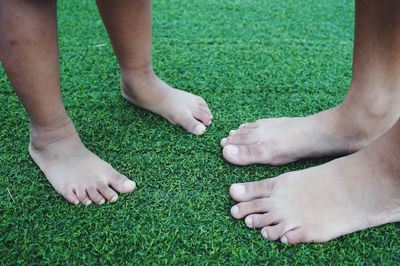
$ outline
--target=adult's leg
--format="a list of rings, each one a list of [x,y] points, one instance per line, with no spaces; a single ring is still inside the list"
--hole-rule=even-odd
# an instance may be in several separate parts
[[[246,225],[251,228],[262,228],[261,232],[264,238],[271,240],[279,239],[283,242],[293,244],[304,242],[323,242],[346,234],[387,223],[400,221],[400,118],[388,131],[361,150],[351,155],[334,160],[326,164],[300,171],[288,173],[274,178],[249,183],[233,184],[229,190],[233,199],[240,202],[231,209],[232,216],[238,219],[245,217]],[[365,35],[372,39],[369,45],[381,45],[381,49],[376,48],[377,54],[371,54],[371,62],[366,57],[364,63],[373,65],[376,71],[368,72],[370,76],[354,70],[354,82],[365,82],[365,86],[378,80],[382,85],[377,92],[372,90],[353,98],[353,92],[350,92],[342,108],[347,108],[347,101],[353,101],[354,105],[363,103],[362,99],[375,107],[372,95],[376,95],[376,100],[379,104],[387,103],[387,108],[371,109],[377,114],[398,111],[392,109],[398,99],[391,100],[383,98],[387,88],[395,88],[398,84],[399,55],[394,52],[398,46],[391,46],[400,41],[400,10],[397,1],[359,0],[356,3],[356,37]],[[363,72],[371,69],[355,62],[355,69],[364,68]],[[358,54],[366,51],[355,51],[355,57],[363,55]],[[381,28],[381,33],[376,32],[376,28]],[[357,38],[356,45],[362,45]],[[367,28],[359,27],[368,24]],[[364,32],[369,28],[372,32]]]
[[[394,1],[379,2],[375,1],[356,2],[356,13],[353,74],[352,82],[347,96],[340,106],[311,116],[299,118],[281,118],[263,119],[256,122],[242,125],[239,129],[231,131],[228,137],[221,140],[224,158],[233,164],[244,165],[258,163],[276,165],[287,163],[308,157],[316,157],[347,154],[360,150],[389,129],[400,115],[400,54],[398,48],[400,44],[400,13]]]
[[[105,0],[97,0],[97,4],[101,15],[111,40],[116,55],[120,65],[121,75],[121,90],[123,97],[135,105],[141,107],[157,114],[165,118],[174,124],[178,124],[191,133],[199,135],[204,133],[207,126],[211,124],[212,117],[209,109],[205,101],[200,97],[171,87],[158,78],[153,71],[151,62],[152,44],[152,4],[151,0],[138,0],[134,1],[128,0],[111,1]]]
[[[30,120],[30,141],[29,150],[32,157],[55,189],[70,202],[76,204],[80,202],[87,205],[93,202],[101,204],[106,200],[113,201],[117,200],[117,192],[129,192],[134,189],[135,183],[116,171],[112,167],[85,148],[65,110],[61,98],[59,60],[57,37],[56,0],[1,0],[0,5],[0,58],[11,83],[19,98],[28,113]]]

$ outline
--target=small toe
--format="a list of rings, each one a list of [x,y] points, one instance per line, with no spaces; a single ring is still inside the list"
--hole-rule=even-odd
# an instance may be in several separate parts
[[[77,197],[82,204],[87,206],[91,204],[92,202],[88,196],[85,189],[79,188],[78,187],[75,191],[75,193]]]
[[[246,165],[261,162],[261,159],[265,160],[265,159],[263,155],[261,144],[257,143],[258,144],[251,144],[242,146],[234,145],[226,145],[223,149],[223,155],[225,159],[229,162],[233,164],[240,165]]]
[[[242,202],[238,204],[233,206],[231,209],[231,213],[234,218],[239,219],[240,219],[250,214],[257,213],[262,213],[266,212],[270,210],[271,204],[270,200],[267,198],[260,198],[262,199],[257,199],[250,201],[246,202]]]
[[[67,192],[62,194],[65,199],[72,204],[76,205],[79,204],[80,201],[79,200],[75,193],[71,190],[73,189],[69,189]]]
[[[206,129],[205,125],[200,122],[194,118],[191,114],[187,113],[177,122],[180,126],[181,126],[186,130],[191,133],[197,135],[201,135],[205,133]]]
[[[262,229],[261,232],[262,236],[266,239],[273,241],[274,241],[278,239],[285,233],[285,224],[283,223],[279,223],[279,224],[271,226],[267,226]]]
[[[241,129],[251,129],[256,128],[259,126],[255,123],[245,123],[241,125],[238,127]]]
[[[262,198],[269,197],[273,188],[274,183],[274,179],[272,178],[270,179],[266,179],[259,181],[244,183],[240,183],[232,184],[230,188],[230,194],[231,196],[234,200],[239,202],[252,200],[258,198]]]
[[[240,131],[235,134],[230,136],[226,139],[226,141],[225,145],[233,145],[238,146],[247,145],[251,145],[257,143],[258,140],[256,139],[254,135],[250,134],[242,134]]]
[[[109,186],[105,185],[101,185],[98,190],[104,197],[106,199],[110,202],[112,203],[118,200],[118,194],[112,189]]]
[[[103,196],[98,192],[96,188],[89,188],[88,190],[87,188],[87,193],[91,200],[95,203],[99,205],[101,205],[105,203],[105,200]]]
[[[253,214],[246,217],[245,220],[246,225],[250,228],[263,228],[263,227],[278,223],[278,219],[273,214],[269,213],[266,213],[262,214]]]
[[[300,243],[309,242],[305,233],[305,230],[301,228],[299,228],[289,231],[282,236],[280,240],[281,240],[282,243],[291,244],[296,244]]]
[[[114,171],[110,178],[110,183],[109,183],[117,192],[124,193],[128,193],[133,191],[136,187],[136,183],[124,175],[123,175],[116,171]]]
[[[212,121],[211,118],[211,114],[205,113],[207,112],[199,111],[195,114],[195,116],[194,117],[201,122],[206,126],[207,126],[211,125]]]

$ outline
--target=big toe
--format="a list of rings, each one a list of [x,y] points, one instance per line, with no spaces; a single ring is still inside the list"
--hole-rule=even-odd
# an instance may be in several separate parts
[[[115,171],[112,175],[111,177],[110,184],[117,192],[124,193],[128,193],[133,191],[136,187],[136,183],[124,175],[121,174]]]
[[[261,181],[250,182],[246,183],[238,183],[231,185],[230,190],[230,194],[233,199],[238,202],[247,201],[252,200],[258,198],[269,197],[273,188],[274,180],[275,179],[265,179]]]
[[[252,144],[248,145],[226,145],[223,149],[223,157],[229,162],[233,164],[240,165],[246,165],[259,162],[263,154],[261,149],[260,144]]]

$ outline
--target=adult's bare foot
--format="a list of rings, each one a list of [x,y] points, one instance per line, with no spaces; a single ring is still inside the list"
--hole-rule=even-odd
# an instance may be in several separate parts
[[[398,117],[399,111],[386,105],[375,108],[368,106],[360,106],[345,103],[338,107],[306,117],[261,119],[254,123],[243,124],[236,130],[232,130],[227,138],[221,140],[224,158],[231,163],[239,165],[260,164],[279,165],[289,163],[304,158],[341,155],[352,153],[361,149],[388,130],[395,122]]]
[[[89,205],[93,202],[102,205],[105,201],[114,202],[117,200],[118,196],[117,192],[122,193],[132,192],[136,186],[135,182],[130,180],[125,176],[116,171],[112,166],[102,160],[86,148],[82,143],[70,120],[56,127],[36,128],[31,128],[31,141],[29,147],[29,151],[32,158],[40,168],[56,191],[71,203]]]
[[[182,127],[189,132],[197,135],[201,135],[206,131],[206,127],[212,123],[212,117],[211,112],[203,98],[184,91],[179,90],[171,87],[160,79],[151,71],[141,72],[135,74],[129,73],[122,73],[121,90],[122,96],[130,102],[135,105],[150,111],[159,115],[171,122],[172,124],[176,124]]]
[[[285,243],[294,244],[304,242],[324,242],[346,234],[387,223],[400,221],[400,146],[400,121],[395,126],[381,137],[359,152],[330,162],[320,166],[300,171],[288,173],[274,178],[249,183],[233,184],[230,189],[230,196],[239,203],[231,208],[232,216],[237,219],[245,218],[246,225],[251,228],[262,228],[261,233],[264,238],[271,240],[279,240]]]

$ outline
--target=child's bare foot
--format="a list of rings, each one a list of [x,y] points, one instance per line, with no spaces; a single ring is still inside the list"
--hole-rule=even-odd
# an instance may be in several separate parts
[[[387,223],[400,221],[400,146],[400,122],[396,130],[392,129],[382,137],[372,143],[367,147],[359,152],[330,162],[324,165],[300,171],[284,174],[278,177],[255,182],[239,184],[233,184],[230,189],[230,196],[239,203],[231,208],[232,216],[238,219],[245,218],[246,225],[251,228],[262,228],[261,233],[264,238],[271,240],[279,239],[283,242],[293,244],[304,242],[324,242],[346,234]]]
[[[135,74],[122,73],[121,91],[124,98],[135,105],[148,110],[165,118],[173,124],[178,124],[189,132],[198,135],[202,135],[205,131],[207,126],[211,125],[212,119],[212,115],[204,99],[200,97],[187,92],[176,89],[171,87],[157,77],[152,71]]]
[[[354,104],[344,104],[338,107],[306,117],[296,118],[279,118],[263,119],[253,123],[243,124],[236,130],[232,130],[227,138],[221,140],[224,158],[231,163],[239,165],[246,165],[256,163],[274,165],[279,165],[295,161],[303,158],[328,156],[348,154],[359,150],[381,135],[392,126],[398,117],[399,112],[385,105],[375,108],[370,106],[360,107]]]
[[[85,205],[89,205],[93,202],[97,204],[103,204],[106,200],[110,202],[115,202],[118,197],[117,192],[124,193],[132,192],[135,188],[136,184],[125,176],[116,171],[112,166],[102,160],[90,151],[83,145],[72,124],[68,120],[66,123],[55,128],[37,129],[31,129],[31,140],[29,148],[31,157],[40,168],[54,188],[69,202],[75,204],[81,203]]]

